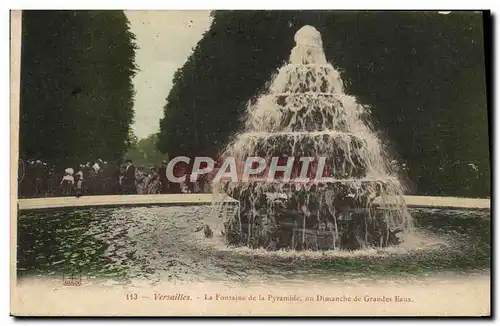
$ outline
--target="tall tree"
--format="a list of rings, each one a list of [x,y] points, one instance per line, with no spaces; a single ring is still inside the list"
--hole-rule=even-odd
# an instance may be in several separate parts
[[[216,155],[240,127],[239,120],[242,116],[247,102],[263,90],[274,73],[288,58],[295,32],[305,24],[313,25],[321,32],[327,59],[340,69],[348,93],[357,96],[360,102],[370,106],[375,126],[391,153],[408,166],[407,178],[415,193],[433,195],[488,196],[490,192],[490,168],[484,59],[483,22],[481,13],[455,12],[443,16],[435,12],[349,12],[315,11],[218,11],[213,14],[213,23],[198,44],[184,66],[176,72],[173,87],[168,95],[161,126],[159,148],[171,155]]]
[[[73,164],[101,158],[111,160],[121,159],[130,142],[129,131],[133,118],[133,98],[134,92],[131,79],[136,72],[134,35],[130,31],[128,20],[122,11],[23,11],[22,32],[20,134],[20,156],[25,159],[37,158],[56,164]]]

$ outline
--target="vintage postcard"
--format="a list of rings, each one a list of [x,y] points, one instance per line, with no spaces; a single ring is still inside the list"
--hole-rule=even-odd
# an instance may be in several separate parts
[[[25,10],[11,12],[11,315],[21,316],[491,316],[491,174],[488,126],[489,98],[490,12],[480,11],[304,11],[280,10],[232,11]]]

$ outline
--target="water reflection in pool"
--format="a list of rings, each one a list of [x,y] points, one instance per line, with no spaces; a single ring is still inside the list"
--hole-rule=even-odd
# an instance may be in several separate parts
[[[77,271],[85,275],[118,279],[143,278],[152,282],[167,281],[195,281],[214,280],[233,281],[272,280],[290,280],[313,281],[319,278],[334,279],[375,279],[382,275],[410,276],[427,275],[444,272],[468,272],[490,270],[490,211],[480,211],[415,209],[411,213],[417,222],[416,232],[399,247],[382,249],[368,249],[355,252],[273,252],[243,248],[228,248],[217,238],[206,240],[196,229],[210,210],[209,206],[176,207],[99,208],[59,211],[21,213],[18,220],[18,275],[58,275]]]

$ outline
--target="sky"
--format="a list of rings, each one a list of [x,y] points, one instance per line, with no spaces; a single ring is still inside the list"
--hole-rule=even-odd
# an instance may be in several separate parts
[[[136,92],[134,104],[135,117],[134,118],[133,131],[138,138],[144,138],[159,131],[159,121],[162,117],[166,98],[172,86],[172,79],[175,72],[178,68],[182,67],[194,47],[211,24],[210,11],[195,11],[159,10],[157,11],[125,11],[130,23],[131,30],[136,36],[136,43],[138,47],[136,51],[136,61],[139,71],[132,81]]]

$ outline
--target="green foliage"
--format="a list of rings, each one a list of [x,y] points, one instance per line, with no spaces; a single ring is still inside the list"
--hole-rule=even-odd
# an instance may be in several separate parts
[[[139,167],[142,166],[146,168],[153,167],[159,167],[162,161],[168,161],[168,155],[160,152],[157,148],[158,138],[157,134],[153,134],[145,138],[141,139],[136,142],[128,151],[125,158],[131,159],[135,165]]]
[[[131,80],[136,73],[134,36],[129,29],[129,22],[122,11],[23,11],[20,126],[20,158],[38,158],[54,164],[73,164],[101,158],[109,160],[120,160],[130,143],[130,126],[133,120],[133,98],[134,92]]]
[[[340,12],[314,11],[219,11],[213,13],[213,23],[183,67],[175,74],[173,87],[168,95],[161,126],[159,149],[172,155],[216,155],[228,142],[231,135],[241,127],[240,121],[247,103],[261,92],[276,71],[287,59],[294,44],[293,37],[296,31],[305,24],[313,25],[321,32],[327,57],[341,72],[346,85],[346,92],[357,96],[360,102],[371,107],[375,127],[389,146],[390,153],[408,168],[406,178],[412,192],[429,195],[490,196],[490,164],[488,134],[488,114],[486,102],[485,70],[482,16],[478,13],[466,12],[440,15],[436,12]]]

